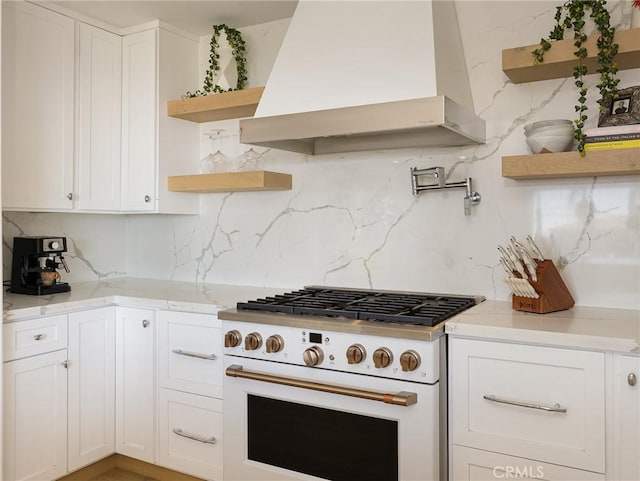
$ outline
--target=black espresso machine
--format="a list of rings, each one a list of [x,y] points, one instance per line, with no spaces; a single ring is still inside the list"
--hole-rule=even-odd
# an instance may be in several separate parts
[[[66,237],[42,236],[34,236],[32,237],[14,237],[11,282],[9,292],[34,295],[43,295],[70,291],[70,284],[60,281],[60,276],[57,270],[61,265],[68,274],[69,270],[62,254],[67,252]]]

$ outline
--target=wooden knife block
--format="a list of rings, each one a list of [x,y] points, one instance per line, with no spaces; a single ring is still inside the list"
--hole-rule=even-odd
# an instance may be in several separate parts
[[[513,295],[512,302],[513,309],[520,311],[537,313],[541,314],[569,309],[574,306],[575,302],[572,296],[561,277],[553,261],[546,259],[537,265],[536,271],[537,281],[529,281],[540,297],[536,299]]]

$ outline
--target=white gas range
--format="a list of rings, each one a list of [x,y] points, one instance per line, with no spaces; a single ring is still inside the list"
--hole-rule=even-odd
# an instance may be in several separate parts
[[[446,390],[443,386],[446,348],[442,337],[444,320],[481,302],[483,297],[335,288],[315,286],[277,296],[238,304],[238,308],[220,312],[225,339],[224,417],[225,421],[224,480],[299,480],[326,479],[336,481],[419,481],[446,479]]]

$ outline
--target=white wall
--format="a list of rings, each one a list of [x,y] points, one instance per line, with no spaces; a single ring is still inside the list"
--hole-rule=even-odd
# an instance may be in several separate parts
[[[293,174],[293,191],[201,195],[201,216],[101,216],[5,214],[5,242],[21,229],[30,234],[43,232],[41,222],[45,221],[47,233],[65,233],[80,245],[85,258],[100,269],[88,269],[81,258],[72,259],[78,278],[98,278],[126,271],[126,275],[212,283],[264,285],[295,288],[315,284],[480,294],[497,299],[509,298],[497,260],[496,243],[505,244],[509,237],[533,235],[546,253],[562,267],[562,274],[578,304],[640,309],[640,185],[636,176],[514,181],[501,177],[501,156],[527,153],[522,126],[533,121],[556,118],[573,118],[576,91],[571,78],[517,85],[511,84],[501,70],[501,49],[535,43],[552,28],[556,2],[505,1],[501,2],[459,1],[457,7],[476,111],[487,122],[487,145],[436,151],[423,149],[309,157],[271,149],[264,156],[266,169]],[[463,215],[463,191],[431,192],[412,197],[409,168],[442,165],[451,173],[449,181],[471,176],[483,199],[468,218]],[[614,20],[622,29],[629,25],[631,2],[608,2]],[[249,44],[249,65],[269,34],[268,29]],[[238,145],[236,138],[226,138],[223,147],[233,157],[248,147]],[[638,84],[638,70],[621,72],[622,87]],[[126,234],[126,265],[104,245],[112,244],[121,253]],[[236,121],[221,123],[235,136]],[[593,107],[588,126],[596,125],[597,110]],[[588,99],[594,107],[597,89],[593,88]],[[589,76],[589,85],[597,83],[597,76]],[[211,147],[203,141],[202,155]],[[389,88],[402,88],[390,79]],[[203,131],[219,124],[203,124]]]

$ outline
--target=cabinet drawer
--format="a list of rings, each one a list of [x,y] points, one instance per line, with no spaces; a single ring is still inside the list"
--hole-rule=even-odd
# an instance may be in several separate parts
[[[528,478],[549,481],[605,481],[605,476],[601,474],[515,457],[458,446],[454,446],[452,450],[452,479],[456,481],[501,480]]]
[[[164,311],[159,311],[158,316],[159,334],[158,332],[159,386],[202,395],[222,398],[222,334],[216,316],[210,315]]]
[[[3,327],[3,360],[7,361],[67,348],[67,315],[57,315],[6,324]]]
[[[600,353],[461,339],[453,339],[451,348],[450,389],[452,436],[452,443],[602,473],[605,469],[605,411],[604,354]]]
[[[222,400],[165,389],[159,389],[159,445],[158,462],[162,466],[209,480],[222,480]]]

